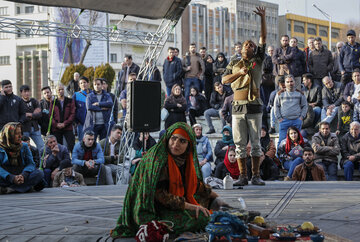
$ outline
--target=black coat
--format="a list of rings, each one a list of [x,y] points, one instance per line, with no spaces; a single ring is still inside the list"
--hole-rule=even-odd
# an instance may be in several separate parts
[[[24,103],[22,99],[14,94],[13,93],[10,95],[0,95],[0,128],[1,130],[3,126],[9,122],[20,122],[21,124],[25,122],[26,118],[25,112],[26,108]]]
[[[307,87],[302,88],[304,89],[302,90],[306,98],[308,103],[316,103],[316,107],[317,106],[321,107],[322,105],[321,89],[320,87],[313,84],[309,90]]]
[[[223,180],[227,173],[230,173],[227,168],[224,162],[220,162],[220,164],[219,162],[215,169],[215,177]]]
[[[187,106],[186,108],[186,104],[183,104],[182,107],[178,107],[177,104],[169,101],[169,99],[168,97],[165,101],[164,108],[168,110],[169,114],[165,121],[165,129],[169,128],[171,125],[177,122],[186,122],[186,117],[185,113]]]
[[[322,102],[323,106],[327,108],[329,106],[333,104],[336,106],[340,106],[340,105],[343,100],[343,86],[341,83],[335,82],[334,81],[333,91],[334,89],[334,94],[332,94],[328,88],[324,86],[322,90]]]
[[[222,150],[223,146],[224,147],[228,145],[224,143],[223,140],[218,140],[215,147],[214,152],[216,157],[215,161],[215,165],[219,165],[218,164],[223,162],[225,157],[226,153],[227,150]]]
[[[217,91],[213,91],[211,94],[210,101],[210,107],[218,110],[219,109],[222,107],[226,97],[227,97],[233,94],[232,90],[228,87],[224,85],[223,88],[223,95],[220,95]]]

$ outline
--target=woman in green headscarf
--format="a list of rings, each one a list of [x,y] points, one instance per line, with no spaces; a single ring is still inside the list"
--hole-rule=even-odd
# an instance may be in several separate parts
[[[178,122],[169,127],[156,145],[152,147],[142,159],[130,183],[126,194],[122,211],[117,223],[116,228],[111,231],[112,238],[134,236],[141,225],[154,220],[166,220],[174,223],[173,231],[177,234],[187,231],[194,232],[204,229],[210,219],[209,214],[210,203],[215,203],[225,205],[211,189],[211,188],[203,183],[202,175],[196,153],[196,142],[195,135],[190,126],[182,122]]]
[[[216,166],[224,161],[225,156],[226,158],[226,153],[229,147],[234,146],[235,146],[233,139],[232,132],[232,128],[229,126],[224,126],[222,130],[222,139],[217,141],[214,151],[216,157],[215,164]]]

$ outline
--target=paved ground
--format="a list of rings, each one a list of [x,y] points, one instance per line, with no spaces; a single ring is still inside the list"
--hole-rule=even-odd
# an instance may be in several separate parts
[[[107,236],[109,230],[114,227],[121,209],[127,186],[92,186],[69,189],[47,189],[38,193],[0,195],[1,212],[0,219],[0,241],[96,241]],[[270,220],[280,223],[300,224],[305,221],[311,221],[325,232],[335,234],[354,241],[359,241],[360,235],[360,197],[359,192],[360,182],[310,182],[306,183],[292,182],[269,182],[265,187],[246,186],[243,190],[216,190],[220,195],[233,206],[239,206],[237,198],[242,196],[247,204],[248,209],[259,211]]]

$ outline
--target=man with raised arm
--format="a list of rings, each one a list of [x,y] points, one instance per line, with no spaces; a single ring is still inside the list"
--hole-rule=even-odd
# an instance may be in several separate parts
[[[248,40],[243,43],[241,54],[243,58],[231,61],[227,67],[222,79],[223,84],[231,83],[231,86],[234,92],[234,97],[232,111],[232,123],[234,142],[236,146],[236,156],[240,171],[239,185],[247,185],[248,181],[246,164],[247,158],[246,148],[248,141],[248,137],[250,138],[251,146],[252,177],[251,182],[254,185],[265,185],[264,181],[260,178],[260,158],[262,154],[260,141],[260,137],[262,124],[262,103],[259,92],[262,73],[262,64],[265,58],[266,44],[266,32],[265,7],[257,7],[255,13],[261,17],[261,33],[258,47],[253,41]]]

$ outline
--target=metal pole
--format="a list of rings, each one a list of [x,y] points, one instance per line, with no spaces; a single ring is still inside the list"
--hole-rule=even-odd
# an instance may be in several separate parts
[[[332,19],[330,15],[329,16],[329,50],[332,51],[332,44],[331,46],[332,41],[331,37],[332,33]]]

